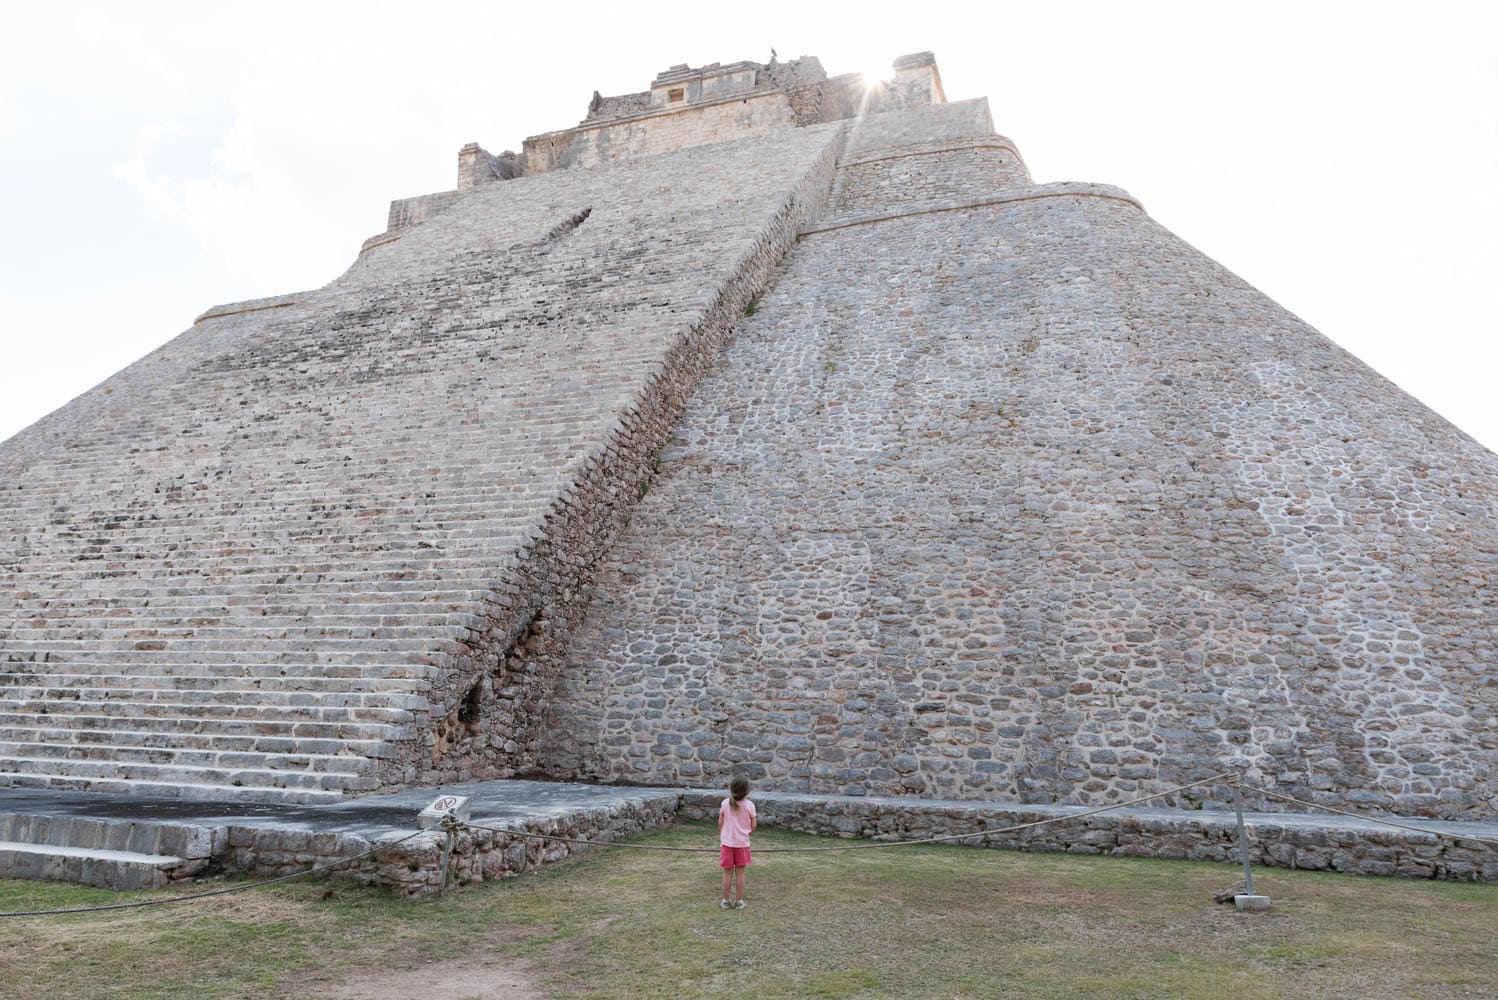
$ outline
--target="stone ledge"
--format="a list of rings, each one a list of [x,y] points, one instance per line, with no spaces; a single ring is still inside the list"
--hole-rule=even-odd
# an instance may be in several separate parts
[[[846,169],[891,160],[920,156],[928,156],[972,149],[994,148],[1011,153],[1018,158],[1020,154],[1014,143],[1005,136],[991,135],[933,141],[872,149],[865,153],[855,154],[839,162],[839,169]]]
[[[288,874],[383,848],[379,854],[328,873],[333,877],[389,886],[407,896],[424,896],[440,891],[445,873],[450,885],[501,878],[595,848],[522,836],[539,833],[604,843],[683,820],[712,821],[724,794],[721,790],[587,785],[513,780],[465,783],[324,805],[259,807],[241,802],[191,802],[0,788],[0,822],[24,814],[76,829],[100,820],[161,829],[142,843],[181,843],[198,851],[211,844],[212,858],[153,858],[164,881],[217,870],[257,878]],[[1235,818],[1229,811],[1125,808],[1087,816],[1096,807],[764,792],[753,793],[764,825],[834,837],[894,841],[976,832],[953,843],[1018,850],[1182,859],[1238,864]],[[1261,866],[1460,881],[1498,882],[1498,847],[1467,838],[1498,842],[1498,824],[1400,819],[1420,831],[1390,829],[1367,820],[1282,813],[1247,813],[1253,863]],[[73,880],[102,876],[105,850],[0,843],[0,876]],[[450,857],[442,831],[416,832],[416,814],[440,792],[472,796],[474,828],[457,833]],[[37,850],[61,857],[94,857],[85,873],[83,861],[34,859]],[[1001,828],[1044,820],[1058,822],[1004,834]],[[191,824],[192,844],[178,831]]]
[[[200,324],[207,320],[292,306],[296,305],[304,293],[293,293],[282,295],[223,304],[213,306],[195,318],[194,325]]]
[[[924,206],[916,205],[897,212],[860,215],[831,220],[804,228],[800,233],[803,237],[829,231],[909,217],[993,206],[1039,199],[1065,197],[1092,197],[1119,201],[1145,212],[1142,204],[1125,190],[1110,185],[1081,182],[1056,182],[1002,193],[989,198]]]
[[[161,887],[181,876],[175,873],[186,864],[182,858],[125,851],[18,842],[0,842],[0,872],[6,877],[68,882],[118,890]]]
[[[753,795],[765,824],[821,835],[893,841],[952,835],[977,827],[978,833],[954,843],[1030,851],[1170,858],[1235,863],[1238,859],[1235,815],[1226,811],[1129,808],[1085,816],[1097,807],[800,794],[767,792]],[[1461,881],[1498,882],[1498,847],[1462,837],[1498,842],[1498,824],[1398,818],[1398,822],[1430,832],[1419,832],[1390,828],[1368,820],[1306,814],[1247,812],[1252,862],[1260,866]],[[687,819],[714,818],[722,792],[684,792],[680,817]],[[1057,822],[1012,832],[983,832],[1044,820]]]

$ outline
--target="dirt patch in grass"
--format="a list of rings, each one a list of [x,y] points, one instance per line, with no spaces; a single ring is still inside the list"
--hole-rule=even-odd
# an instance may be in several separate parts
[[[418,997],[428,1000],[542,1000],[551,995],[539,986],[537,974],[528,964],[515,961],[460,959],[426,962],[416,967],[361,971],[350,975],[335,986],[297,976],[281,983],[284,995],[332,1000],[407,1000]]]
[[[553,995],[543,982],[547,970],[566,970],[578,951],[575,940],[549,938],[545,928],[496,923],[479,933],[465,934],[439,943],[419,928],[405,927],[396,935],[400,943],[387,947],[379,956],[377,966],[366,953],[344,956],[344,965],[300,972],[282,978],[277,985],[277,996],[316,998],[320,1000],[410,1000],[539,1000]],[[524,952],[533,952],[537,958],[525,957]]]

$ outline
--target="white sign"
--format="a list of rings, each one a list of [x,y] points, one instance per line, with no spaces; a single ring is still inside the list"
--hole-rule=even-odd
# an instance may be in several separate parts
[[[471,797],[448,794],[440,796],[418,814],[418,826],[423,829],[429,829],[440,826],[449,814],[453,815],[458,822],[467,823],[471,816]]]

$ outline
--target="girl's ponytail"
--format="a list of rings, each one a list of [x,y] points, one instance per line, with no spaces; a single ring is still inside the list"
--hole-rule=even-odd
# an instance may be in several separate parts
[[[730,805],[733,810],[738,811],[740,801],[748,795],[749,789],[749,783],[746,777],[740,775],[733,778],[730,785]]]

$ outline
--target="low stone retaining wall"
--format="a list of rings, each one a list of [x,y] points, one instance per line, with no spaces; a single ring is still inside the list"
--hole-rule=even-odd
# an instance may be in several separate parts
[[[262,826],[229,827],[224,869],[258,879],[288,874],[381,848],[378,854],[328,872],[329,877],[387,886],[407,897],[431,896],[442,888],[445,868],[449,887],[492,880],[596,850],[586,846],[526,837],[520,834],[551,834],[571,839],[609,842],[668,825],[676,818],[680,798],[672,792],[646,800],[621,803],[517,820],[474,817],[472,823],[498,830],[465,829],[456,834],[450,858],[447,854],[447,833],[436,829],[396,844],[408,833],[388,832],[371,841],[360,835]]]
[[[1085,816],[1086,806],[1022,805],[867,797],[825,797],[786,793],[754,794],[761,824],[821,835],[895,841],[944,836],[971,830],[994,830],[1044,820],[1057,821],[1009,833],[982,833],[955,843],[1029,851],[1170,858],[1238,863],[1236,821],[1232,812],[1129,809]],[[1252,863],[1259,866],[1465,881],[1498,882],[1498,847],[1472,840],[1451,840],[1434,832],[1496,839],[1493,825],[1404,819],[1399,822],[1431,831],[1417,832],[1390,828],[1362,820],[1277,813],[1246,813]],[[678,817],[688,820],[713,820],[723,797],[721,791],[684,793]]]
[[[494,880],[599,849],[524,836],[536,833],[606,843],[682,821],[713,821],[723,795],[719,790],[587,786],[499,780],[454,787],[449,792],[473,797],[473,828],[449,836],[439,828],[411,836],[417,812],[430,801],[428,790],[348,803],[245,813],[240,802],[206,806],[157,802],[154,819],[141,818],[135,799],[52,792],[0,795],[0,877],[41,878],[123,888],[155,886],[191,877],[231,874],[257,879],[300,873],[377,850],[374,855],[328,871],[327,877],[387,886],[406,897],[427,896],[449,887]],[[762,825],[833,837],[896,841],[969,834],[953,843],[1018,850],[1183,859],[1238,864],[1236,825],[1232,812],[1126,808],[1087,816],[1088,807],[756,792]],[[1400,819],[1413,830],[1394,829],[1352,818],[1281,813],[1246,813],[1254,865],[1375,875],[1498,883],[1498,824]],[[1007,828],[1042,821],[1044,825],[1004,833]]]

